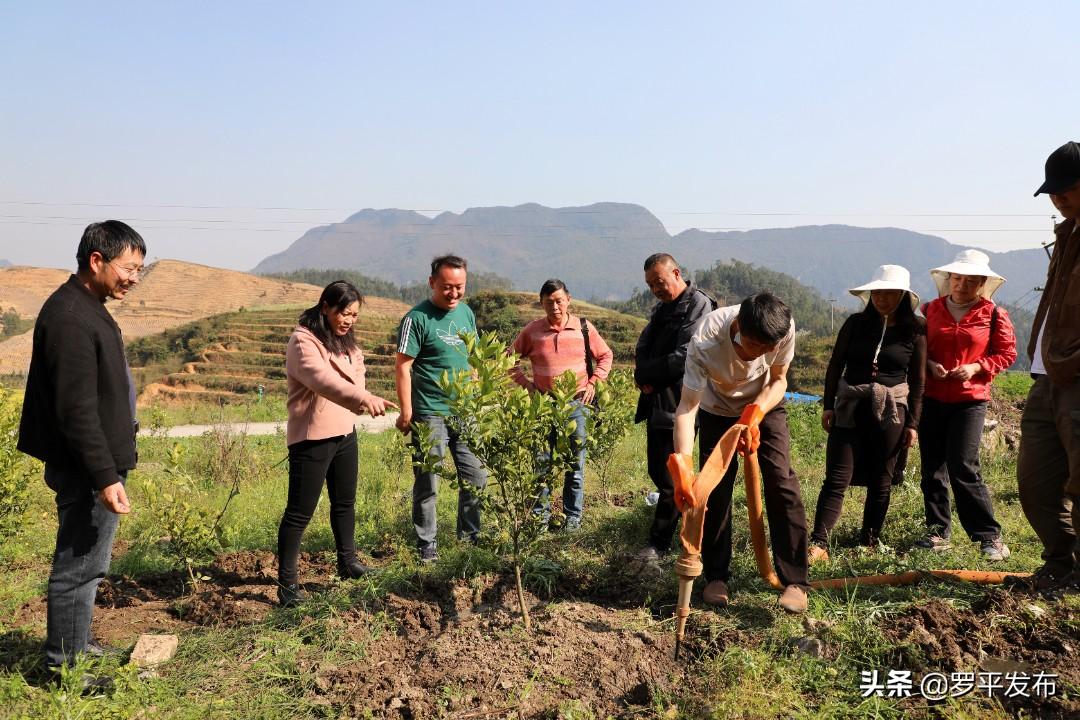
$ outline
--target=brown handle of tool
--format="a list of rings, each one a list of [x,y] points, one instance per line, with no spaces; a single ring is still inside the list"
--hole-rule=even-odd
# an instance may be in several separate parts
[[[1030,573],[1013,573],[967,570],[932,570],[926,571],[913,570],[902,573],[847,577],[813,581],[809,584],[816,589],[841,589],[856,585],[884,585],[897,586],[913,584],[928,577],[981,584],[1002,584],[1008,576],[1025,577]],[[759,574],[769,585],[777,589],[783,588],[774,570],[765,534],[761,493],[760,469],[756,452],[746,458],[744,470],[747,509],[752,543]]]
[[[760,486],[761,480],[760,468],[756,452],[745,458],[744,469],[744,481],[746,492],[746,504],[752,543],[759,574],[773,588],[780,589],[784,587],[778,578],[773,567],[764,528],[763,509]]]

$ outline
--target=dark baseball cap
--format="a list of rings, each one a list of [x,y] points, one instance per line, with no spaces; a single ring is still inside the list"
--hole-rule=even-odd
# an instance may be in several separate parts
[[[1036,196],[1042,193],[1057,194],[1067,190],[1080,181],[1080,144],[1074,141],[1070,141],[1061,146],[1050,155],[1045,164],[1045,182],[1038,188],[1034,194]]]

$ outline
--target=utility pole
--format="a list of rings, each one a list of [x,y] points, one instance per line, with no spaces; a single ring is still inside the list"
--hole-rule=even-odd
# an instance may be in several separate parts
[[[1047,243],[1047,242],[1042,243],[1043,248],[1049,259],[1051,256],[1051,249],[1057,240],[1053,233],[1057,223],[1057,217],[1055,213],[1050,216],[1051,222],[1051,234],[1055,239]]]

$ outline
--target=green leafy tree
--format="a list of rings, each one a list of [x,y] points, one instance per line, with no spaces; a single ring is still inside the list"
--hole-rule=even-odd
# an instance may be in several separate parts
[[[232,499],[239,494],[239,478],[235,478],[229,495],[220,512],[216,516],[210,511],[189,501],[198,495],[197,483],[184,468],[184,453],[181,445],[175,443],[169,453],[164,478],[147,481],[147,505],[157,521],[157,528],[167,536],[165,546],[167,551],[177,563],[183,565],[187,570],[193,589],[197,587],[200,578],[195,572],[196,567],[213,559],[222,546],[222,521]]]
[[[18,430],[21,411],[21,403],[16,393],[0,387],[0,538],[14,534],[22,524],[22,520],[29,503],[31,482],[38,470],[38,463],[17,450]]]
[[[636,408],[637,389],[629,372],[625,370],[616,370],[610,374],[607,380],[596,384],[596,407],[587,419],[587,462],[594,470],[605,495],[609,495],[610,481],[617,447],[633,425]]]
[[[522,584],[522,566],[546,528],[546,524],[536,509],[538,499],[545,488],[552,494],[575,459],[572,444],[574,425],[572,418],[576,381],[570,372],[558,378],[551,393],[531,393],[513,382],[508,372],[518,360],[492,332],[479,337],[463,332],[471,372],[444,373],[440,384],[448,399],[450,411],[447,421],[469,447],[488,472],[488,485],[477,494],[487,524],[508,540],[520,607],[526,631],[531,632],[531,624]],[[423,470],[437,472],[458,488],[462,484],[455,472],[432,453],[433,442],[427,426],[419,425],[415,429],[421,449],[419,465]]]

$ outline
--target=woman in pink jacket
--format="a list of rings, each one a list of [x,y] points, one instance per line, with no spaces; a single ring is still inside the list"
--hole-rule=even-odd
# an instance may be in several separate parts
[[[287,440],[289,455],[289,479],[288,500],[278,533],[279,601],[282,606],[294,605],[305,597],[298,584],[298,564],[301,537],[315,510],[325,481],[330,501],[330,522],[336,545],[338,575],[344,578],[358,578],[369,570],[355,555],[355,499],[358,469],[358,451],[354,425],[357,414],[385,415],[387,407],[398,407],[366,391],[363,357],[352,330],[364,298],[351,283],[336,280],[324,289],[317,305],[303,312],[288,343],[286,358],[288,400]]]
[[[1018,356],[1012,324],[1005,310],[995,305],[990,298],[1006,279],[991,270],[988,255],[976,250],[964,250],[949,264],[930,271],[941,296],[923,307],[927,322],[927,372],[919,440],[927,536],[915,543],[916,547],[938,551],[950,549],[951,517],[949,490],[951,484],[961,525],[973,541],[980,542],[982,554],[991,561],[1005,560],[1011,554],[1001,537],[1001,528],[994,515],[989,491],[980,474],[980,443],[993,376],[1011,365]]]

